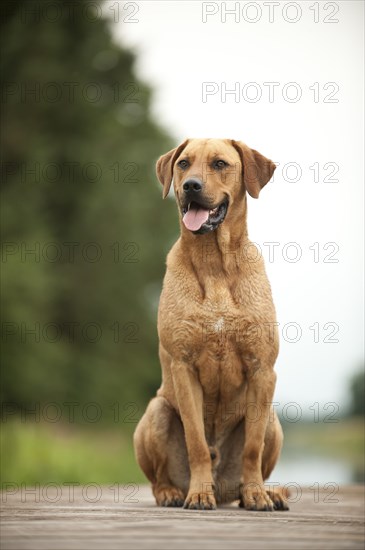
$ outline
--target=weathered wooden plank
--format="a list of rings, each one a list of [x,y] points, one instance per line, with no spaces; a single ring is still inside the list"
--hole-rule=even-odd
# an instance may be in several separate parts
[[[364,549],[364,488],[360,486],[342,487],[337,494],[330,496],[328,490],[317,493],[306,488],[288,512],[250,512],[240,509],[235,505],[221,507],[214,511],[190,511],[181,509],[156,507],[149,488],[142,486],[133,491],[116,493],[115,488],[101,487],[97,500],[90,502],[94,497],[78,486],[71,495],[68,491],[50,488],[44,495],[41,488],[34,495],[13,487],[13,494],[2,492],[1,547],[5,550],[54,550],[73,549],[138,550],[204,548],[219,550],[226,548],[260,550],[267,547],[271,549]]]

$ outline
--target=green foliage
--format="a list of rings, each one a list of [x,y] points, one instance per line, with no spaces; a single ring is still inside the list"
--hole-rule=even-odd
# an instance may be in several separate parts
[[[365,413],[365,377],[364,370],[362,367],[361,370],[354,375],[351,381],[350,389],[351,395],[350,415],[359,416],[364,417]]]
[[[151,90],[135,76],[135,55],[114,43],[106,19],[91,22],[82,15],[82,2],[75,3],[72,18],[66,17],[68,1],[59,0],[63,16],[56,23],[28,15],[24,23],[24,8],[29,15],[39,2],[3,1],[1,69],[4,95],[2,191],[3,283],[6,288],[2,306],[3,342],[2,400],[27,408],[35,403],[96,402],[104,409],[115,403],[145,403],[160,383],[156,328],[156,305],[163,275],[166,251],[177,229],[175,208],[169,200],[162,204],[160,187],[156,180],[154,166],[157,157],[172,146],[169,136],[153,119],[150,112]],[[101,90],[101,99],[94,100]],[[36,329],[36,335],[26,332]]]

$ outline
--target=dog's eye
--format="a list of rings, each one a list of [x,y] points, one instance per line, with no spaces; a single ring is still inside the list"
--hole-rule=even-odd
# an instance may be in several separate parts
[[[221,160],[218,160],[214,162],[214,168],[221,169],[228,165],[227,164],[225,161]]]
[[[190,163],[186,160],[184,159],[178,162],[178,166],[183,169],[184,169],[188,168],[189,164]]]

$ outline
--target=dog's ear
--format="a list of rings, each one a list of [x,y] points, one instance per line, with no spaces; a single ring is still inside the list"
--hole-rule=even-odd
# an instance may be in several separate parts
[[[238,152],[240,156],[242,167],[242,176],[245,187],[249,194],[254,198],[258,198],[261,190],[271,178],[276,168],[276,165],[257,151],[249,148],[248,146],[241,142],[231,140],[232,145]]]
[[[156,170],[157,176],[159,180],[163,186],[163,198],[166,198],[169,192],[171,185],[173,177],[173,170],[175,162],[178,157],[183,150],[186,146],[189,140],[185,140],[182,144],[163,155],[159,158],[156,164]]]

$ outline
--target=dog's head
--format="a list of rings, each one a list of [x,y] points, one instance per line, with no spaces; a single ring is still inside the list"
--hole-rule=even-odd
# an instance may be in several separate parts
[[[187,229],[196,234],[202,234],[217,229],[224,221],[229,214],[230,209],[244,197],[246,190],[253,198],[258,198],[260,191],[271,178],[276,167],[274,163],[243,143],[232,140],[206,139],[189,139],[159,158],[156,168],[158,178],[163,186],[163,198],[167,196],[173,180],[176,198],[184,225]]]

